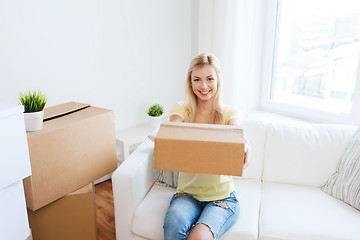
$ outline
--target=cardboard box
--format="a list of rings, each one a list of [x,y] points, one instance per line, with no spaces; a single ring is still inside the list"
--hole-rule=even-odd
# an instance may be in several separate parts
[[[90,184],[42,208],[35,211],[28,210],[29,221],[32,233],[32,238],[35,240],[83,240],[96,240],[97,233],[96,230],[96,213],[95,196],[93,184]]]
[[[155,170],[187,172],[209,174],[215,174],[241,176],[242,175],[244,156],[244,148],[245,144],[243,130],[239,127],[235,126],[208,124],[180,123],[168,123],[162,124],[155,138]]]
[[[27,207],[34,211],[88,184],[101,177],[114,171],[117,167],[116,154],[116,142],[114,124],[113,111],[102,109],[83,104],[72,102],[52,107],[46,108],[44,114],[44,122],[43,129],[39,131],[27,133],[32,175],[24,180],[24,185]]]

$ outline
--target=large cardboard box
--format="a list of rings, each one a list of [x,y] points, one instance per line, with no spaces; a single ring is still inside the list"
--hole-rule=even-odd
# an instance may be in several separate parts
[[[86,186],[36,211],[28,210],[29,221],[33,240],[50,240],[96,240],[96,213],[95,196],[93,184],[90,184]]]
[[[168,123],[162,124],[155,138],[155,169],[159,170],[185,172],[242,176],[244,156],[244,148],[245,144],[243,130],[239,127],[235,126],[208,124],[180,123]]]
[[[101,177],[114,171],[117,167],[116,154],[116,143],[113,112],[112,111],[90,106],[89,105],[72,102],[51,107],[45,109],[43,130],[27,133],[32,175],[24,180],[24,185],[27,207],[34,211],[88,184]]]

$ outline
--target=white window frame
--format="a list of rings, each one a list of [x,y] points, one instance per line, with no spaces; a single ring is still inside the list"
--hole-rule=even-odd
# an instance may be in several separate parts
[[[283,103],[275,102],[271,100],[271,94],[273,71],[275,43],[276,29],[276,23],[278,0],[270,0],[266,1],[266,10],[264,40],[263,74],[261,92],[261,110],[263,110],[288,116],[306,120],[319,123],[349,124],[352,125],[360,125],[360,60],[359,63],[356,81],[351,112],[350,114],[341,114],[331,113]]]

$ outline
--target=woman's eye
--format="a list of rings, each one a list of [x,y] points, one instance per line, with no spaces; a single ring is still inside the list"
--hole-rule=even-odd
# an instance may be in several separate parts
[[[208,80],[212,81],[213,80],[215,79],[213,78],[208,78]]]
[[[200,81],[200,79],[196,79],[198,78],[194,79],[192,80],[194,81]]]

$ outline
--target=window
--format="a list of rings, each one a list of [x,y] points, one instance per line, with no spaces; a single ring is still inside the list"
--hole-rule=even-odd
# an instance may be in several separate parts
[[[270,65],[265,73],[265,83],[263,104],[266,108],[313,120],[323,122],[359,123],[359,114],[357,109],[360,105],[358,94],[355,89],[359,88],[360,82],[359,76],[360,42],[360,3],[356,0],[346,0],[342,1],[334,0],[327,1],[321,0],[279,0],[270,2],[269,12],[269,25],[272,32],[265,39],[270,43],[267,47],[268,57],[264,65]]]

